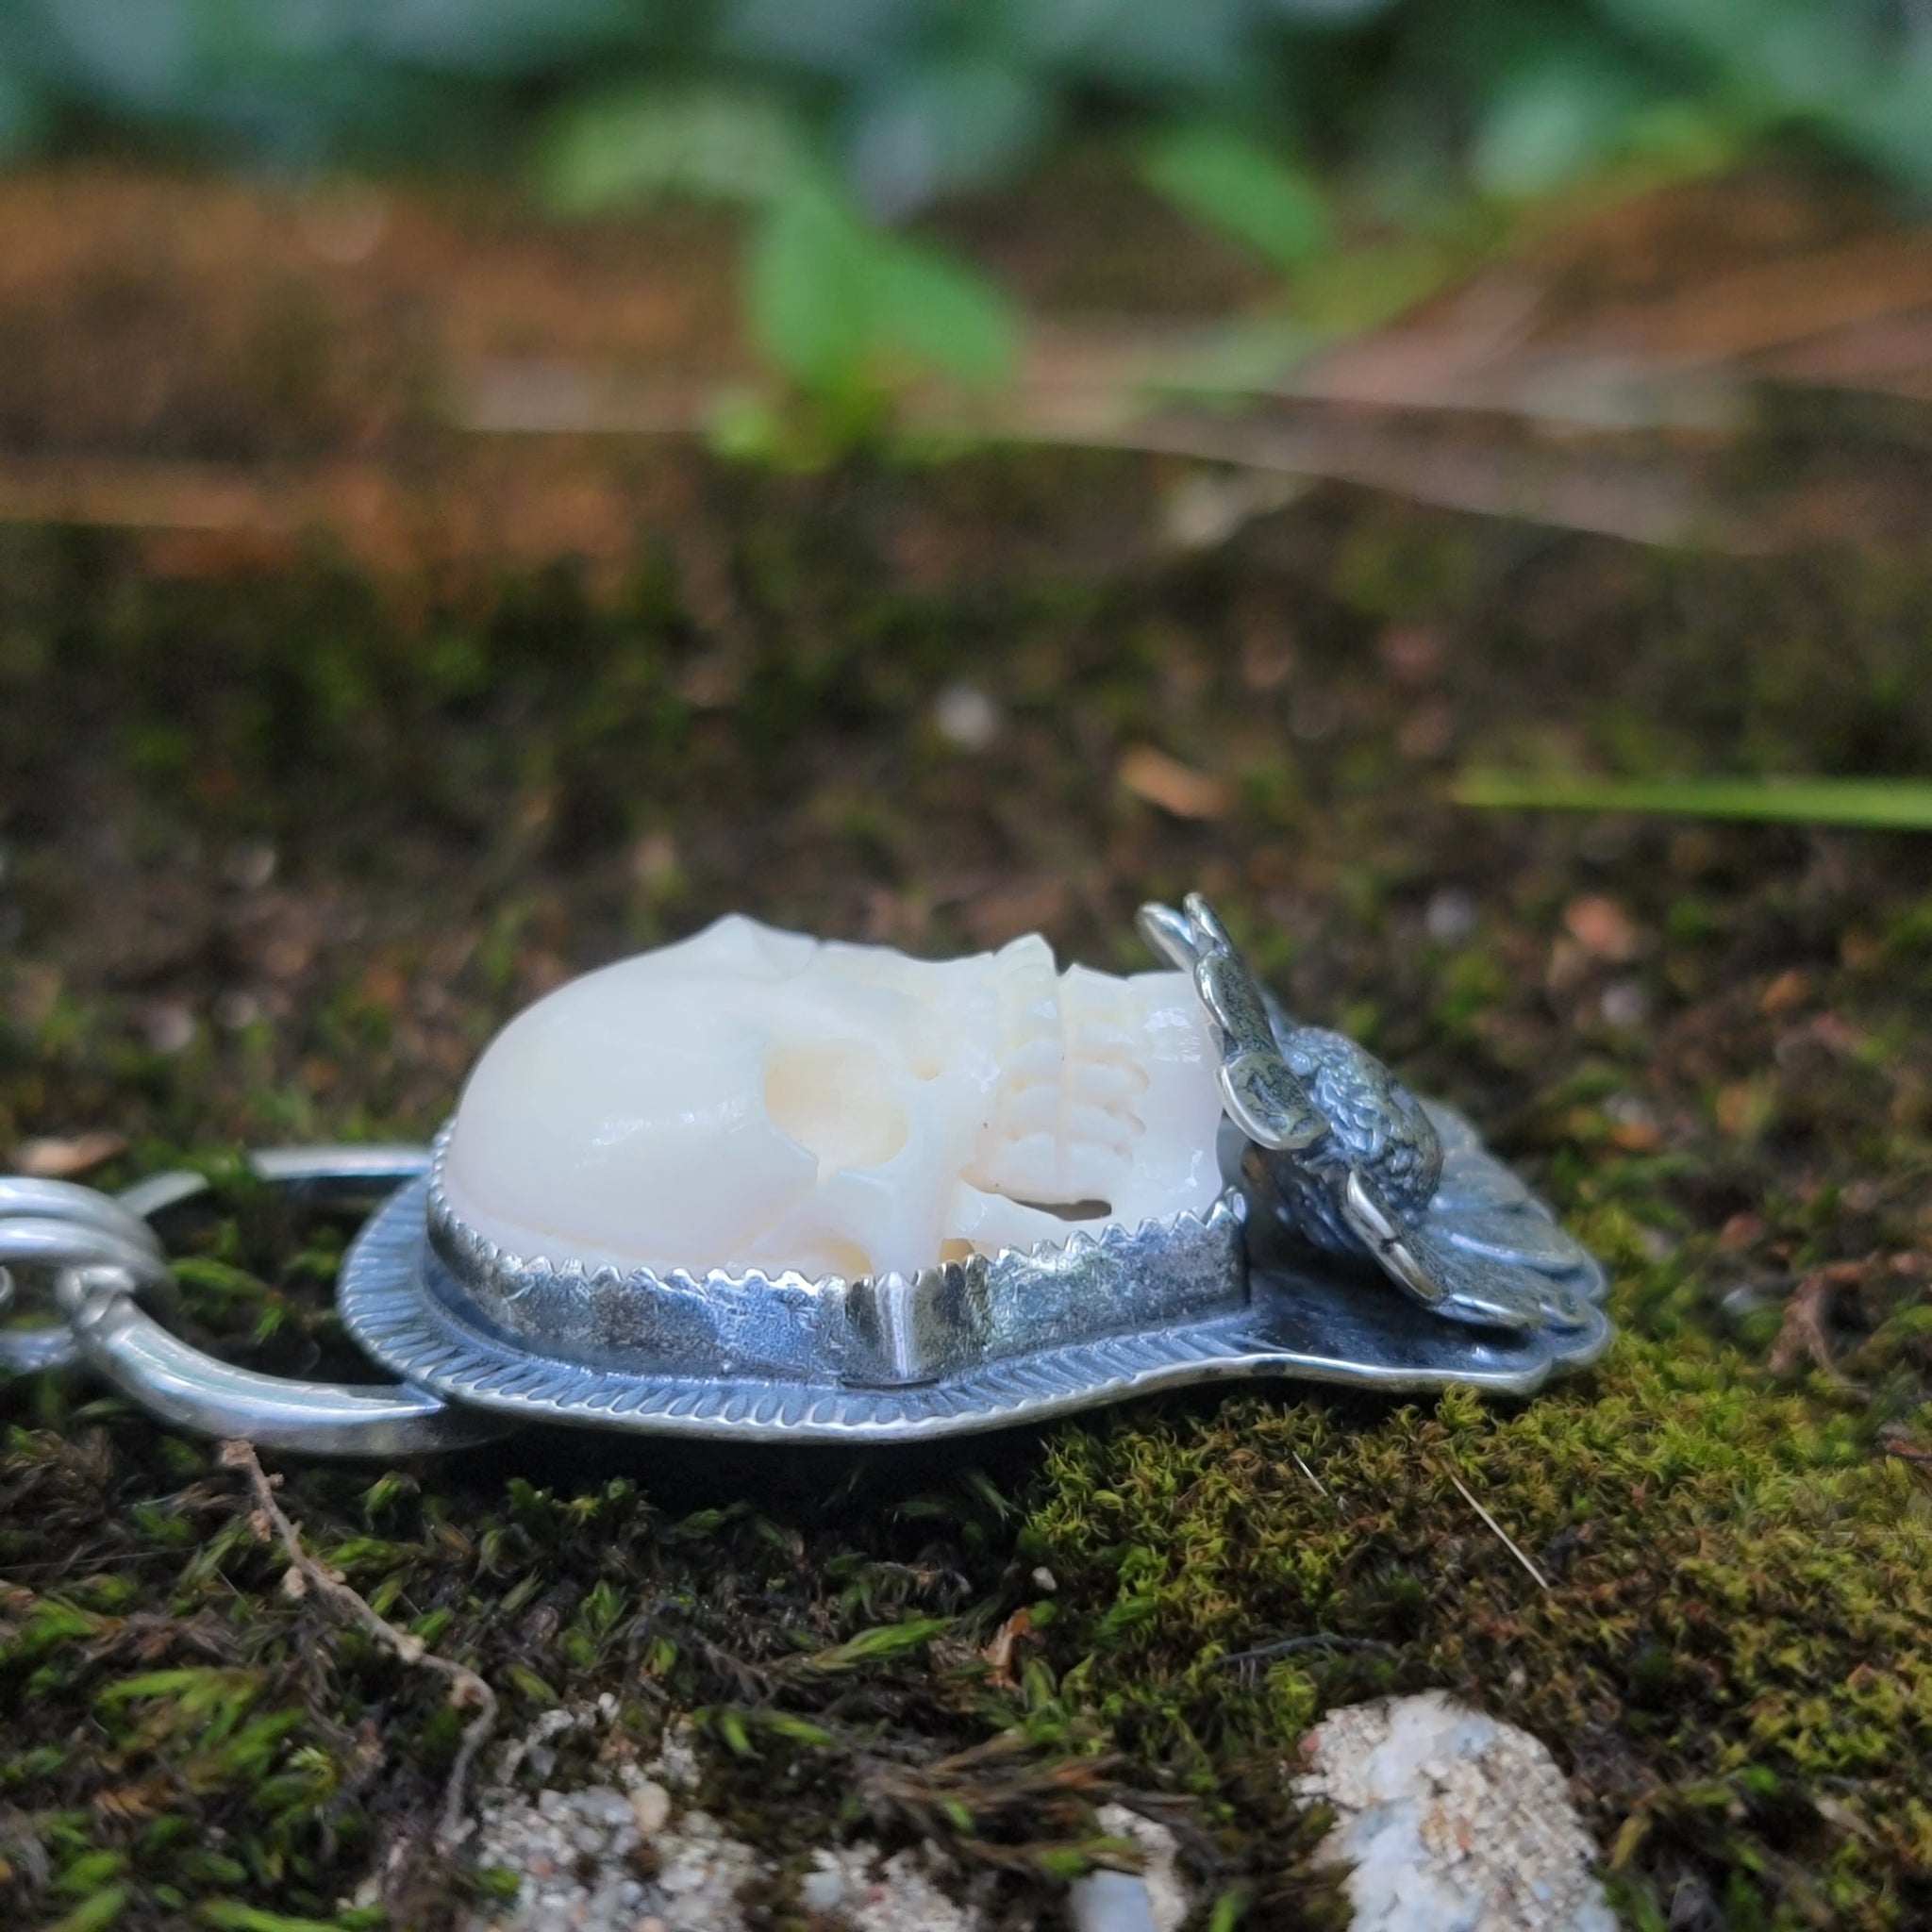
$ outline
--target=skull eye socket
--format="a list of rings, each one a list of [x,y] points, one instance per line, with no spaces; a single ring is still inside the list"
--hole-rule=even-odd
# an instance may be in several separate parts
[[[844,1168],[872,1168],[888,1162],[908,1142],[911,1124],[890,1091],[895,1070],[876,1048],[858,1041],[773,1047],[766,1058],[763,1098],[767,1114],[779,1130],[818,1158],[821,1177]]]

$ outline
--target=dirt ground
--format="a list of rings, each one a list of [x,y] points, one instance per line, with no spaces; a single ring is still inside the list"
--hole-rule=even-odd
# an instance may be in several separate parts
[[[213,1164],[222,1208],[186,1234],[181,1326],[207,1347],[288,1374],[351,1371],[326,1300],[341,1228],[293,1227],[234,1174],[240,1146],[429,1135],[489,1033],[561,977],[730,911],[940,956],[1041,929],[1067,958],[1132,966],[1136,904],[1204,888],[1294,1008],[1346,1028],[1473,1117],[1614,1266],[1621,1340],[1605,1365],[1529,1404],[1374,1402],[1287,1388],[1152,1402],[943,1454],[766,1456],[531,1435],[461,1459],[390,1472],[291,1462],[282,1497],[314,1549],[394,1621],[493,1685],[511,1738],[549,1710],[613,1702],[551,1773],[649,1757],[674,1718],[694,1719],[708,1805],[777,1861],[756,1924],[807,1925],[794,1880],[841,1832],[942,1846],[954,1883],[1007,1925],[1047,1924],[1116,1797],[1175,1825],[1207,1924],[1332,1923],[1339,1908],[1287,1789],[1301,1737],[1327,1706],[1440,1685],[1544,1738],[1569,1776],[1631,1925],[1913,1925],[1932,1914],[1932,843],[1907,834],[1471,812],[1448,799],[1458,768],[1924,774],[1932,765],[1926,244],[1837,202],[1745,183],[1550,240],[1374,340],[1236,417],[1154,413],[1104,447],[1057,447],[1038,419],[965,453],[871,449],[810,473],[734,464],[639,420],[737,378],[725,240],[689,221],[636,237],[392,192],[307,198],[173,179],[53,175],[0,185],[0,1165],[72,1166],[106,1185],[162,1163]],[[287,1591],[233,1472],[76,1378],[0,1387],[0,1918],[51,1926],[451,1924],[503,1880],[436,1856],[429,1840],[462,1723],[442,1689]],[[1138,325],[1067,319],[1029,396],[1154,337],[1156,302]],[[1069,303],[1114,287],[1115,236],[1081,274],[1014,218],[1007,258]],[[1610,343],[1647,371],[1648,417],[1580,423],[1575,373],[1601,380]],[[1459,1479],[1539,1564],[1542,1591],[1457,1492]],[[1222,1659],[1313,1632],[1335,1642],[1234,1668]],[[1503,325],[1495,292],[1529,279],[1536,320]],[[1239,264],[1200,266],[1218,301],[1247,297]]]

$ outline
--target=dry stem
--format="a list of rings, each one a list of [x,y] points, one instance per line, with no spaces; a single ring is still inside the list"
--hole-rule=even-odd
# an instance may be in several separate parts
[[[1541,1570],[1515,1541],[1505,1531],[1493,1516],[1457,1475],[1450,1472],[1449,1479],[1465,1500],[1544,1592],[1550,1591],[1551,1585]]]
[[[465,1789],[473,1761],[494,1729],[498,1707],[493,1691],[477,1674],[427,1649],[421,1639],[391,1624],[346,1582],[303,1550],[296,1526],[273,1493],[280,1476],[271,1477],[263,1470],[250,1442],[232,1439],[221,1445],[221,1464],[242,1472],[248,1479],[256,1504],[256,1531],[265,1539],[271,1529],[280,1541],[291,1565],[284,1584],[294,1596],[311,1590],[343,1620],[361,1628],[407,1664],[427,1669],[447,1680],[451,1704],[458,1708],[475,1707],[476,1714],[464,1728],[447,1783],[438,1832],[439,1846],[447,1850],[459,1837]]]

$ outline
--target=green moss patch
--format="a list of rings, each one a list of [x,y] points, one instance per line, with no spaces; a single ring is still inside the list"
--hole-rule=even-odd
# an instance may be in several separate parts
[[[380,591],[322,556],[251,576],[160,572],[137,546],[52,530],[0,535],[0,1146],[111,1127],[130,1143],[104,1182],[188,1157],[216,1173],[212,1208],[180,1226],[183,1331],[207,1348],[292,1375],[356,1372],[327,1302],[345,1227],[300,1223],[237,1174],[242,1144],[429,1134],[492,1027],[557,979],[729,910],[942,955],[1042,926],[1068,956],[1128,966],[1134,904],[1203,885],[1297,1009],[1358,1030],[1423,1087],[1462,1105],[1614,1265],[1623,1340],[1600,1369],[1525,1404],[1391,1404],[1283,1388],[1196,1393],[934,1453],[777,1457],[538,1434],[409,1471],[291,1466],[283,1496],[309,1545],[393,1622],[490,1680],[512,1739],[558,1709],[577,1719],[518,1775],[574,1781],[694,1724],[706,1800],[775,1859],[754,1923],[793,1926],[804,1854],[837,1832],[938,1840],[1001,1925],[1041,1924],[1083,1863],[1122,1857],[1094,1814],[1117,1796],[1168,1817],[1215,1924],[1323,1923],[1341,1909],[1290,1789],[1301,1735],[1333,1703],[1440,1685],[1538,1733],[1572,1776],[1632,1924],[1916,1924],[1932,1913],[1932,1603],[1929,1599],[1932,847],[1897,835],[1467,814],[1444,796],[1456,763],[1652,772],[1932,769],[1932,700],[1919,676],[1932,576],[1903,562],[1657,557],[1315,493],[1206,553],[1162,547],[1163,464],[988,456],[933,470],[753,477],[680,458],[624,593],[592,600],[571,575]],[[0,1919],[35,1926],[449,1925],[508,1881],[434,1854],[431,1836],[463,1720],[431,1680],[288,1591],[232,1472],[79,1378],[0,1385]],[[1127,782],[1144,747],[1221,780],[1181,817]],[[990,699],[995,729],[976,750],[941,729],[939,694],[963,682]]]

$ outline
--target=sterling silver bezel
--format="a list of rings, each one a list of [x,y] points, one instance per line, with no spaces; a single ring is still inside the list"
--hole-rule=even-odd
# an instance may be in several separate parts
[[[1510,1333],[1438,1320],[1383,1279],[1330,1261],[1250,1260],[1242,1197],[1232,1188],[1203,1216],[1186,1216],[871,1282],[591,1269],[508,1255],[463,1225],[439,1187],[433,1170],[394,1195],[356,1238],[338,1282],[338,1308],[358,1343],[389,1372],[454,1401],[520,1419],[713,1439],[880,1442],[959,1435],[1031,1422],[1161,1389],[1273,1375],[1407,1393],[1457,1385],[1527,1395],[1557,1371],[1592,1362],[1609,1341],[1602,1270],[1578,1247],[1573,1281],[1591,1311],[1581,1326]],[[1447,1109],[1440,1110],[1456,1152],[1438,1202],[1442,1212],[1557,1232],[1544,1210]]]

